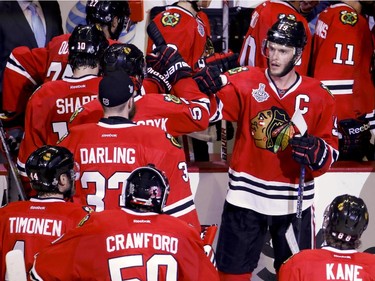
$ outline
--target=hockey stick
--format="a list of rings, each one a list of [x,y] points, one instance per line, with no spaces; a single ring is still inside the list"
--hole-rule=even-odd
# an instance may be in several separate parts
[[[302,221],[303,199],[303,195],[305,183],[305,165],[300,165],[299,181],[297,195],[296,217],[297,219],[297,235],[296,242],[297,240],[297,246],[301,245],[300,244],[301,230]],[[296,110],[292,116],[291,121],[297,128],[301,136],[305,135],[307,132],[307,125],[300,110]],[[295,238],[291,239],[290,230],[293,230],[292,224],[286,233],[286,239],[290,248],[293,253],[295,248]],[[299,251],[299,246],[298,249]]]
[[[13,250],[8,252],[6,255],[6,273],[7,277],[6,280],[11,281],[25,281],[27,280],[25,264],[23,252],[21,250],[17,249],[18,250]]]
[[[10,154],[10,151],[8,145],[6,141],[6,133],[5,133],[2,121],[0,119],[0,136],[4,152],[8,162],[11,175],[14,180],[14,183],[17,189],[19,196],[22,201],[25,201],[27,198],[19,177],[18,171],[16,167]]]
[[[214,265],[216,264],[215,255],[214,248],[213,250],[213,245],[216,235],[218,227],[216,223],[211,225],[201,225],[201,237],[203,241],[204,245],[204,250],[207,256]]]
[[[305,165],[301,165],[300,168],[299,182],[297,200],[297,210],[296,214],[297,220],[297,242],[299,246],[300,244],[301,231],[302,217],[302,210],[303,200],[303,196],[305,181]]]

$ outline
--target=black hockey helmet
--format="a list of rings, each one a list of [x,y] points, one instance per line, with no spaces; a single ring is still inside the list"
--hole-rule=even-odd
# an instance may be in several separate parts
[[[154,166],[149,164],[148,166],[141,167],[134,170],[132,172],[129,176],[125,187],[124,198],[124,207],[139,212],[151,212],[162,213],[169,193],[169,183],[163,172],[158,170]]]
[[[60,175],[65,174],[68,176],[71,182],[71,189],[73,189],[74,175],[74,161],[73,154],[66,148],[57,146],[45,145],[34,151],[28,158],[25,165],[26,172],[31,184],[32,188],[39,192],[44,192],[61,193],[58,189],[58,184]]]
[[[69,38],[69,55],[71,56],[77,54],[84,54],[91,55],[97,57],[101,57],[105,50],[109,45],[108,41],[105,37],[103,32],[94,25],[79,25],[75,27],[75,28]]]
[[[103,63],[102,68],[105,73],[113,71],[120,69],[126,72],[130,76],[139,76],[143,81],[145,70],[145,62],[143,53],[133,44],[117,43],[111,45],[105,52],[103,58]]]
[[[291,47],[299,48],[303,49],[307,42],[306,31],[302,22],[300,21],[296,21],[295,18],[289,17],[282,17],[268,30],[267,35],[267,41]]]
[[[96,24],[107,25],[110,33],[111,39],[116,40],[120,37],[121,32],[124,28],[128,29],[130,25],[130,9],[129,5],[127,1],[118,1],[92,0],[88,0],[86,6],[86,22],[89,24]],[[118,26],[114,32],[111,31],[111,24],[115,16],[118,18]]]
[[[345,242],[353,242],[359,239],[369,223],[369,214],[366,205],[362,199],[351,195],[345,194],[336,197],[327,208],[324,215],[324,220],[323,227],[325,234],[333,237],[337,240],[341,240]]]

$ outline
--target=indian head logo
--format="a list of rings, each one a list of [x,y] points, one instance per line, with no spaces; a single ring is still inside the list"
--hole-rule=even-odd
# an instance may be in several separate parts
[[[280,149],[283,150],[288,146],[288,142],[290,138],[294,135],[295,131],[289,116],[284,110],[276,107],[272,107],[271,109],[260,111],[255,117],[251,119],[251,134],[254,140],[257,147],[268,150],[276,154]]]

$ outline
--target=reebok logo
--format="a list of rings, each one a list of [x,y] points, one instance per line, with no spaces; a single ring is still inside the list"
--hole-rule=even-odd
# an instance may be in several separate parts
[[[359,127],[351,128],[348,129],[349,135],[355,135],[365,131],[369,130],[370,126],[369,124],[365,124]]]

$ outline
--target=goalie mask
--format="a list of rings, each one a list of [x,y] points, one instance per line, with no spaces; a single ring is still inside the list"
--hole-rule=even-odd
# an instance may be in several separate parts
[[[104,53],[102,66],[104,73],[111,72],[117,70],[122,70],[126,72],[129,76],[137,78],[135,80],[136,90],[139,90],[141,88],[144,77],[145,71],[145,62],[143,53],[133,44],[127,44],[117,43],[111,45]]]
[[[29,177],[32,188],[38,192],[51,193],[61,193],[58,188],[59,179],[61,174],[66,174],[70,181],[70,188],[65,194],[64,192],[65,197],[70,197],[74,189],[74,163],[73,154],[67,149],[63,147],[45,145],[33,152],[26,161],[25,168],[28,177]]]
[[[99,24],[108,26],[108,30],[112,39],[117,41],[123,29],[128,30],[130,26],[130,10],[129,5],[127,1],[108,1],[88,0],[86,6],[86,22],[89,24]],[[116,30],[112,33],[111,29],[112,22],[116,16],[117,17],[118,23]]]
[[[360,239],[361,235],[367,227],[369,220],[369,216],[367,208],[363,200],[359,198],[347,194],[343,195],[337,196],[327,208],[324,215],[323,229],[326,236],[349,243],[349,242],[353,243]]]
[[[262,53],[265,57],[269,58],[269,50],[270,42],[278,44],[284,46],[294,48],[294,54],[293,58],[290,63],[290,64],[284,72],[284,74],[288,73],[298,62],[302,54],[302,52],[307,42],[307,38],[305,29],[303,23],[300,21],[296,21],[295,18],[289,17],[283,17],[276,22],[267,32],[267,38],[263,41],[262,46]]]
[[[139,212],[149,212],[162,213],[169,193],[169,184],[167,179],[162,172],[157,169],[152,165],[148,165],[148,166],[137,168],[128,177],[124,193],[124,207]]]

